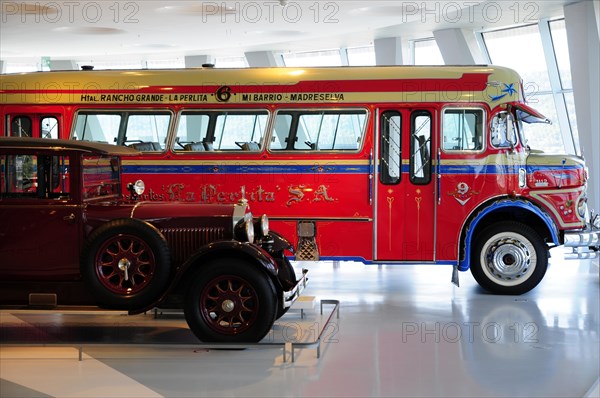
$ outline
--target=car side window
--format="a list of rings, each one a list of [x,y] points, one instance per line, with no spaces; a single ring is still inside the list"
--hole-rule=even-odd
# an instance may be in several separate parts
[[[88,156],[84,156],[82,160],[82,174],[83,190],[82,195],[84,200],[97,199],[101,198],[104,199],[118,197],[120,193],[120,184],[119,161],[117,157],[101,156],[92,155]]]
[[[24,154],[20,155],[5,155],[0,158],[0,199],[18,198],[41,199],[68,199],[70,196],[70,190],[68,180],[68,162],[66,156],[41,155],[29,154]]]

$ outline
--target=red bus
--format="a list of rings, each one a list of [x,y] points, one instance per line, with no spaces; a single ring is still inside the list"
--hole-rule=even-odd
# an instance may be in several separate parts
[[[140,156],[123,160],[124,180],[139,178],[147,185],[143,200],[231,203],[245,197],[257,213],[268,213],[275,228],[296,243],[295,260],[351,260],[369,263],[432,263],[453,265],[453,280],[457,281],[457,271],[471,270],[478,283],[494,293],[519,294],[529,291],[543,279],[548,263],[548,249],[575,237],[588,257],[598,250],[598,226],[593,230],[586,202],[587,169],[581,157],[545,154],[530,149],[525,138],[527,123],[548,123],[546,118],[525,104],[520,76],[510,69],[492,66],[397,67],[279,68],[44,72],[0,76],[2,128],[0,135],[67,138],[131,146],[141,150]]]

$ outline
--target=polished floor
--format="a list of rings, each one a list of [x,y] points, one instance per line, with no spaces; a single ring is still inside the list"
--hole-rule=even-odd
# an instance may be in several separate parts
[[[238,350],[209,349],[198,345],[180,314],[128,316],[122,313],[98,311],[0,311],[0,397],[308,397],[438,397],[470,396],[488,397],[599,397],[598,381],[600,369],[600,306],[598,261],[565,261],[555,248],[546,278],[534,291],[522,296],[492,296],[480,290],[469,273],[461,273],[461,288],[450,284],[451,269],[444,266],[368,266],[352,263],[310,265],[310,284],[304,294],[316,300],[339,300],[339,314],[332,314],[333,305],[325,305],[322,315],[319,306],[301,311],[295,307],[278,321],[261,346]],[[314,341],[319,332],[323,337],[318,358],[316,348],[293,343]],[[290,342],[295,352],[291,362]]]

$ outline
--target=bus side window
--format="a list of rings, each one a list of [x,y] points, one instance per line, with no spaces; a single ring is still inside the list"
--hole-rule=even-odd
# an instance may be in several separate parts
[[[267,111],[258,111],[256,112],[224,112],[217,115],[212,138],[209,136],[209,142],[213,142],[214,150],[240,150],[256,152],[262,150],[262,145],[265,134],[269,116]]]
[[[410,178],[411,182],[418,185],[427,184],[431,181],[431,116],[429,112],[425,111],[414,111],[411,116],[411,129],[410,152],[411,154],[409,163],[410,165]]]
[[[41,123],[40,129],[42,138],[48,138],[55,139],[59,138],[59,129],[58,118],[50,116],[46,116],[41,119]]]
[[[17,116],[12,119],[10,136],[15,137],[32,137],[32,122],[30,118],[26,116]]]
[[[130,112],[126,111],[102,112],[84,111],[77,114],[75,122],[75,127],[72,138],[87,141],[107,143],[117,145],[123,145],[135,147],[142,151],[161,151],[165,149],[167,135],[171,118],[171,112]]]
[[[401,179],[401,125],[401,114],[396,111],[386,111],[381,114],[380,127],[381,131],[380,156],[381,169],[380,174],[380,181],[384,184],[398,184]]]
[[[290,135],[292,131],[292,123],[293,119],[291,114],[279,113],[276,116],[271,139],[270,148],[272,150],[284,150],[288,149],[288,142],[292,139]],[[290,145],[290,148],[293,148],[293,145]]]
[[[182,112],[179,117],[174,149],[176,151],[199,152],[206,151],[211,149],[208,144],[208,134],[210,117],[207,113],[187,112]]]
[[[479,151],[483,149],[483,137],[484,113],[482,109],[446,108],[443,114],[443,151]]]
[[[167,113],[135,113],[128,116],[127,121],[127,125],[123,140],[123,144],[133,147],[141,151],[161,151],[165,149],[167,135],[171,118],[171,114]]]
[[[359,149],[363,139],[368,114],[363,110],[325,110],[323,111],[288,111],[280,112],[276,115],[270,148],[272,150],[323,151],[355,151]]]
[[[75,127],[72,138],[85,141],[99,142],[113,144],[117,144],[122,117],[120,114],[116,114],[85,112],[79,112],[76,117],[75,123]]]

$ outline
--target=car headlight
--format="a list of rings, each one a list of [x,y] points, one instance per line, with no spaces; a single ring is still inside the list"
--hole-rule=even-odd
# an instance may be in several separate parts
[[[244,222],[245,226],[245,232],[247,240],[249,243],[253,243],[255,238],[254,225],[251,219]]]
[[[143,194],[145,190],[145,184],[142,180],[138,180],[134,183],[129,183],[128,185],[128,189],[133,193],[134,193],[139,196]]]
[[[234,235],[235,239],[239,241],[244,242],[254,243],[255,236],[253,220],[250,218],[245,217],[244,219],[239,221],[236,225],[234,229]]]
[[[269,222],[268,218],[266,214],[263,214],[254,224],[254,229],[257,235],[257,236],[262,237],[267,236],[269,233]]]

